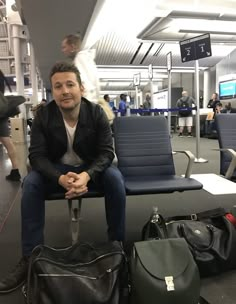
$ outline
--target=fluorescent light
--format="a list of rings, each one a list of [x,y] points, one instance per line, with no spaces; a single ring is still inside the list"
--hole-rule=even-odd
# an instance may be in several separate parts
[[[215,1],[210,0],[198,1],[200,0],[190,1],[182,1],[170,0],[166,0],[164,1],[160,1],[162,2],[157,1],[156,10],[156,16],[158,16],[163,17],[168,15],[168,11],[173,10],[179,11],[194,12],[205,12],[229,14],[235,14],[235,4],[234,6],[235,1],[233,0],[221,1],[223,0],[213,0]],[[166,15],[163,14],[166,13]]]
[[[108,85],[112,87],[129,86],[133,85],[132,84],[131,82],[109,82]]]
[[[218,32],[223,34],[228,33],[235,33],[235,22],[231,21],[208,20],[200,19],[195,19],[177,18],[179,19],[172,20],[169,27],[162,32],[179,32],[180,30],[185,31],[196,31],[198,30],[202,32]]]
[[[83,42],[84,43],[83,47],[88,48],[90,47],[105,34],[108,32],[115,32],[118,34],[125,35],[126,39],[131,39],[135,37],[148,23],[153,17],[154,19],[156,0],[149,0],[147,5],[146,1],[128,0],[130,1],[124,0],[102,0],[98,0],[94,11]],[[122,16],[123,22],[118,22],[115,20],[116,16]],[[135,9],[135,18],[130,19],[130,13]]]

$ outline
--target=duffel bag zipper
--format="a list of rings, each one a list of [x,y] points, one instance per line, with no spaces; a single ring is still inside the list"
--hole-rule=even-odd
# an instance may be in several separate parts
[[[68,264],[66,264],[58,262],[53,261],[50,259],[41,257],[35,258],[32,264],[36,263],[38,261],[46,261],[51,263],[55,265],[64,266],[74,267],[77,266],[84,266],[92,264],[100,260],[101,259],[115,255],[119,254],[120,255],[124,257],[125,257],[125,253],[120,251],[116,251],[118,252],[114,252],[101,255],[94,259],[88,262],[73,264],[66,263]]]
[[[87,279],[96,280],[98,280],[105,276],[105,275],[113,272],[117,270],[118,270],[120,265],[116,265],[114,268],[110,268],[104,271],[105,272],[101,275],[96,277],[86,276],[87,275],[74,274],[43,274],[37,274],[38,277],[79,277]]]

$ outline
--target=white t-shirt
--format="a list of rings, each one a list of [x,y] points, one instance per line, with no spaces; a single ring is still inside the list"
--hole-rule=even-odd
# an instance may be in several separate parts
[[[67,136],[67,151],[63,156],[61,159],[61,163],[70,165],[74,166],[78,166],[82,164],[83,162],[79,156],[74,152],[73,148],[73,144],[75,132],[77,124],[73,127],[70,127],[65,120],[64,120]]]

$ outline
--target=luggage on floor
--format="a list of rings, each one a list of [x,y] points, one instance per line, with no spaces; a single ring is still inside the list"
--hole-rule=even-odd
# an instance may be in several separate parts
[[[201,277],[205,277],[221,273],[229,270],[236,269],[236,231],[234,226],[226,217],[226,211],[222,208],[218,208],[216,209],[210,210],[192,215],[186,216],[178,217],[171,221],[167,226],[168,233],[169,237],[183,237],[187,242],[195,260],[198,266]]]
[[[200,297],[200,279],[198,269],[189,250],[188,246],[185,240],[181,238],[175,239],[152,240],[135,243],[133,255],[131,255],[131,304],[158,304],[174,304],[178,303],[185,304],[197,304]]]
[[[165,237],[176,238],[184,238],[188,244],[189,247],[198,266],[201,277],[211,276],[228,270],[236,269],[236,230],[233,224],[228,220],[226,211],[223,207],[210,210],[194,214],[181,216],[177,216],[164,219],[160,214],[153,214],[149,221],[145,225],[142,232],[142,239],[153,239]]]
[[[122,295],[125,279],[123,276],[126,274],[126,260],[124,252],[119,242],[111,242],[102,244],[75,244],[69,248],[61,249],[56,249],[45,246],[39,246],[34,249],[31,257],[28,276],[27,291],[27,303],[52,304],[76,304],[80,303],[87,304],[115,304],[122,303]]]

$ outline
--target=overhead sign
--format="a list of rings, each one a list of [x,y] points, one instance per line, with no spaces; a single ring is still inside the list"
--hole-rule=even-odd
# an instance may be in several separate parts
[[[153,77],[153,69],[152,64],[149,64],[148,69],[148,74],[150,81]]]
[[[133,82],[135,86],[139,86],[140,84],[140,73],[138,74],[134,74],[133,81]]]
[[[173,53],[169,52],[166,57],[167,61],[167,70],[170,71],[171,71],[172,67],[172,54]]]
[[[181,56],[182,62],[186,62],[194,60],[197,60],[202,58],[209,57],[212,55],[211,48],[210,33],[206,34],[189,39],[182,41],[180,41],[180,46]]]
[[[153,95],[153,108],[156,109],[168,109],[168,90],[162,90],[164,91],[155,92]],[[167,115],[168,113],[169,112],[164,112],[164,115]]]

